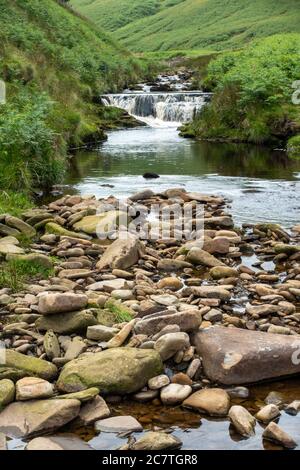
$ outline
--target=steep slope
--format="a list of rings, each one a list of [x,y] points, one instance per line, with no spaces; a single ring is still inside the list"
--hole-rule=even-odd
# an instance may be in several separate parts
[[[135,80],[142,72],[139,62],[100,29],[73,12],[59,1],[51,0],[0,0],[1,21],[0,36],[0,78],[6,82],[8,99],[6,105],[0,107],[0,188],[26,188],[32,186],[48,185],[57,181],[62,172],[62,165],[57,163],[57,155],[64,156],[67,144],[78,145],[83,141],[103,138],[103,129],[107,115],[107,110],[97,104],[101,93],[122,88],[128,81]]]
[[[72,0],[72,2],[80,11],[103,24],[106,16],[111,18],[110,28],[115,30],[113,35],[132,51],[157,51],[187,49],[198,49],[221,50],[240,47],[254,38],[266,37],[276,33],[300,32],[300,9],[298,0],[251,0],[204,0],[162,1],[155,14],[149,15],[139,19],[135,16],[130,14],[130,6],[133,0]],[[126,9],[127,3],[128,18],[132,21],[120,28],[115,20],[120,11]],[[144,0],[139,2],[137,0],[133,3],[145,4]],[[152,10],[157,2],[152,1],[151,6]],[[105,4],[105,17],[102,9]],[[102,16],[102,21],[98,19]]]

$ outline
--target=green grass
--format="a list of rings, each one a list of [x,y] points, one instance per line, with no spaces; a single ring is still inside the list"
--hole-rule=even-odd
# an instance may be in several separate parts
[[[33,202],[29,199],[28,195],[19,192],[3,191],[0,190],[0,214],[8,214],[13,215],[18,217],[25,211],[29,209],[33,206]]]
[[[15,260],[10,260],[4,263],[0,264],[0,289],[4,288],[8,288],[15,292],[20,291],[27,282],[31,281],[36,281],[42,279],[46,279],[55,274],[53,269],[46,268],[37,263],[31,261],[14,259]]]
[[[292,136],[300,133],[300,108],[292,103],[293,84],[300,75],[299,51],[300,47],[300,34],[286,34],[284,35],[275,35],[265,39],[255,41],[241,51],[222,54],[209,63],[203,85],[207,89],[214,92],[212,102],[202,110],[193,122],[183,127],[182,135],[193,136],[206,139],[218,139],[247,142],[258,144],[266,143],[279,144]]]
[[[170,0],[72,0],[71,2],[78,10],[92,19],[99,25],[114,32],[114,37],[121,41],[123,45],[136,52],[155,51],[208,49],[213,50],[221,50],[241,47],[253,39],[269,36],[277,33],[300,32],[300,9],[298,0]]]
[[[113,299],[109,299],[105,304],[105,308],[112,314],[113,314],[115,323],[120,323],[127,322],[131,321],[133,317],[132,313],[130,309],[126,307],[116,300]]]
[[[48,188],[62,179],[65,168],[65,159],[68,146],[78,146],[84,143],[102,140],[105,136],[105,130],[115,116],[108,116],[103,106],[99,105],[99,96],[105,92],[116,91],[135,81],[148,71],[148,62],[138,60],[105,32],[87,20],[82,18],[56,0],[0,0],[1,21],[0,36],[0,77],[7,84],[7,104],[0,106],[0,190],[21,191],[29,194],[32,188]]]

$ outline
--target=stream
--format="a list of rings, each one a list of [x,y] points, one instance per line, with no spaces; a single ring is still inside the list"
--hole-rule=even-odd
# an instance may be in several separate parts
[[[178,80],[174,91],[163,93],[151,93],[151,87],[141,86],[137,92],[127,91],[122,94],[104,96],[105,104],[119,106],[146,123],[146,127],[119,130],[108,133],[108,140],[92,151],[78,152],[71,161],[71,167],[65,181],[66,193],[93,194],[98,198],[110,196],[125,197],[146,188],[159,192],[172,187],[184,187],[186,190],[226,196],[236,224],[251,223],[262,221],[277,222],[288,228],[299,222],[300,196],[300,160],[290,160],[285,152],[257,146],[200,142],[179,137],[177,129],[180,122],[190,119],[207,102],[207,96],[200,92],[185,92],[178,88]],[[182,449],[272,449],[278,447],[262,440],[263,425],[257,424],[254,437],[243,439],[232,430],[228,420],[213,419],[176,407],[164,407],[160,404],[144,404],[133,402],[122,402],[110,405],[114,415],[130,415],[136,417],[146,429],[170,429],[183,443]],[[270,390],[276,391],[285,403],[300,399],[300,383],[297,378],[271,384],[250,387],[250,397],[246,399],[235,399],[234,403],[243,405],[253,414],[261,408]],[[116,449],[127,442],[127,438],[122,438],[112,433],[95,434],[93,429],[67,427],[66,432],[75,432],[96,449]],[[300,443],[300,416],[291,416],[283,412],[277,422]],[[145,180],[142,175],[146,172],[154,172],[160,175],[158,179]],[[11,440],[10,448],[19,449],[24,447],[24,442]]]

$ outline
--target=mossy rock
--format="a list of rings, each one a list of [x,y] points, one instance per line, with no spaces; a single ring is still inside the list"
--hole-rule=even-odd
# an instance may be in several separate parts
[[[0,380],[0,409],[13,401],[15,396],[15,386],[13,381],[8,379],[2,379],[4,380]]]
[[[278,254],[282,254],[282,253],[287,255],[290,256],[297,253],[300,253],[300,246],[284,244],[276,244],[274,247],[274,251]]]
[[[70,231],[66,229],[58,224],[53,222],[50,222],[46,224],[45,229],[46,233],[54,234],[60,236],[67,236],[75,238],[79,238],[89,240],[92,238],[85,233],[81,233]]]
[[[40,317],[35,323],[36,328],[43,331],[52,330],[56,333],[63,334],[71,334],[75,333],[86,332],[87,327],[98,324],[93,312],[89,310],[82,310],[84,311],[73,312],[69,312],[61,314],[54,314]]]
[[[132,393],[142,389],[147,383],[149,379],[162,373],[163,369],[163,364],[157,351],[151,350],[119,347],[107,350],[91,355],[87,355],[72,361],[65,365],[59,377],[57,384],[59,390],[66,393],[70,393],[84,390],[88,388],[95,387],[99,388],[103,394],[118,394],[122,395]]]
[[[121,217],[127,217],[127,213],[120,211],[109,211],[99,215],[92,215],[84,217],[80,221],[76,222],[73,226],[76,231],[82,231],[90,235],[96,235],[98,230],[101,233],[110,233],[118,228]]]
[[[56,396],[55,399],[76,399],[80,401],[81,402],[85,402],[90,400],[96,397],[100,392],[99,388],[95,387],[93,387],[82,391],[71,393]]]
[[[51,363],[41,359],[34,357],[28,356],[12,350],[7,349],[5,352],[5,360],[0,365],[0,379],[5,378],[10,378],[14,380],[22,377],[29,376],[39,377],[50,381],[56,378],[57,374],[57,369],[55,365]]]

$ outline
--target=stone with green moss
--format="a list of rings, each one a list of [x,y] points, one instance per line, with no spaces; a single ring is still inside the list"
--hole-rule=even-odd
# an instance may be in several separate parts
[[[114,348],[90,355],[84,356],[74,360],[65,365],[59,377],[57,384],[58,389],[62,392],[69,393],[80,391],[92,387],[98,387],[103,394],[118,394],[122,395],[136,392],[144,387],[147,383],[149,379],[155,377],[163,372],[163,364],[158,351],[151,350],[119,347],[121,348]]]
[[[24,235],[30,238],[34,237],[36,234],[36,230],[30,225],[22,220],[18,218],[13,216],[7,215],[5,219],[5,222],[8,226],[18,230],[19,231]]]
[[[90,400],[96,397],[100,392],[99,388],[95,387],[93,387],[82,391],[60,395],[56,396],[56,399],[76,399],[80,401],[81,402],[85,402]]]
[[[14,379],[29,376],[33,376],[42,378],[50,381],[54,379],[57,375],[57,369],[55,365],[51,363],[44,360],[38,358],[25,355],[20,353],[13,350],[5,350],[5,360],[0,365],[0,379],[7,378],[11,378],[13,381]]]
[[[37,319],[35,323],[37,329],[43,331],[52,330],[56,333],[63,334],[70,334],[75,333],[86,332],[87,327],[98,324],[98,322],[92,310],[82,310],[84,311],[70,312],[59,314],[54,314],[47,316],[43,316]]]
[[[125,212],[119,211],[109,211],[99,215],[92,215],[84,217],[80,221],[76,222],[73,226],[76,231],[82,231],[90,235],[96,235],[99,230],[102,233],[110,233],[116,229],[122,221],[122,216],[126,221],[127,215]]]
[[[2,379],[4,380],[0,380],[0,409],[13,401],[15,396],[15,386],[13,381],[8,379]]]
[[[50,269],[53,268],[53,263],[50,257],[45,255],[41,253],[31,253],[29,254],[8,254],[6,258],[8,260],[15,259],[31,263],[42,268]]]
[[[91,237],[84,233],[79,232],[81,233],[71,231],[66,229],[58,224],[53,222],[48,222],[45,227],[46,233],[54,234],[60,236],[67,236],[75,238],[79,238],[89,240],[91,239]]]

